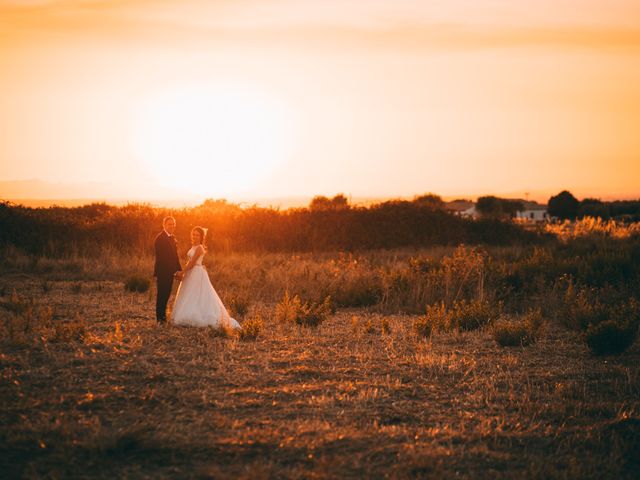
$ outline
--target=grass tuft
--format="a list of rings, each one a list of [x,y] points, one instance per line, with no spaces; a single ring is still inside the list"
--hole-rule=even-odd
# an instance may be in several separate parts
[[[454,303],[451,313],[450,319],[451,327],[465,331],[475,330],[491,324],[499,315],[501,306],[492,304],[488,301],[476,300],[470,301],[462,300]]]
[[[30,308],[33,306],[33,302],[25,299],[19,296],[15,288],[12,291],[11,297],[8,300],[0,302],[0,306],[6,310],[14,314],[22,314],[26,312]]]
[[[391,334],[391,328],[389,320],[386,317],[382,319],[381,328],[383,334],[387,335]]]
[[[242,329],[240,330],[239,335],[240,340],[255,340],[261,335],[264,328],[264,319],[259,315],[257,315],[244,321],[242,325]]]
[[[321,302],[302,302],[297,295],[291,297],[288,291],[286,291],[281,301],[276,306],[275,316],[277,321],[283,323],[294,323],[302,326],[315,327],[321,324],[333,311],[333,306],[330,295]]]
[[[436,332],[448,329],[450,324],[450,314],[443,302],[439,304],[431,305],[427,306],[425,315],[417,318],[413,324],[413,328],[417,335],[425,338],[429,338]]]
[[[128,277],[124,283],[124,289],[129,292],[146,293],[150,288],[150,282],[149,278],[139,275],[133,275]]]
[[[627,350],[634,342],[637,336],[638,329],[635,325],[625,324],[619,321],[613,320],[607,320],[602,322],[588,327],[585,333],[585,339],[588,347],[593,354],[598,355],[615,355],[620,354]]]
[[[86,327],[83,321],[77,316],[75,319],[66,321],[57,321],[53,322],[54,329],[54,333],[51,340],[55,342],[71,342],[82,341],[86,332]]]
[[[541,311],[539,309],[530,311],[518,318],[506,318],[496,321],[492,328],[492,334],[496,342],[501,346],[526,346],[536,342],[540,338],[544,324]]]
[[[248,297],[244,295],[233,295],[228,301],[228,306],[231,314],[234,318],[238,319],[242,319],[246,315],[249,310],[250,305],[250,301]]]
[[[225,326],[217,327],[210,326],[206,328],[206,334],[211,338],[224,338],[222,339],[232,338],[234,335],[233,329]]]

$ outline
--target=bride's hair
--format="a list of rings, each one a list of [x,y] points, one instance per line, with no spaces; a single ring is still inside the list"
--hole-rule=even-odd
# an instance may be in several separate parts
[[[205,241],[206,237],[207,229],[204,228],[199,226],[197,226],[192,229],[192,231],[197,231],[200,235],[201,244],[206,251],[207,249]]]

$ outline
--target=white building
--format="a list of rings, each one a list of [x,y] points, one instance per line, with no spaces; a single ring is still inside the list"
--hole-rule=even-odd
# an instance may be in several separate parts
[[[547,206],[539,204],[535,202],[529,202],[523,201],[524,209],[516,213],[516,219],[523,222],[546,222],[550,220],[550,217],[547,211]]]
[[[472,218],[476,218],[478,215],[474,202],[470,201],[462,200],[457,200],[445,203],[445,208],[450,211],[459,216],[463,217]]]

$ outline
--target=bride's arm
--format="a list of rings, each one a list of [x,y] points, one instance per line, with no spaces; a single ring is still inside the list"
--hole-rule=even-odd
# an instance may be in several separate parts
[[[184,274],[195,266],[197,261],[204,251],[204,249],[202,245],[198,245],[195,250],[194,254],[187,264],[184,270]]]

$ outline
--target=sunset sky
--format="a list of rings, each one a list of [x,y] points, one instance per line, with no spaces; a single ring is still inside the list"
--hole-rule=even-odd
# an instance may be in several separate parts
[[[226,197],[232,200],[343,193],[355,196],[406,196],[431,191],[447,196],[494,194],[524,196],[525,191],[540,199],[567,187],[579,197],[640,197],[640,2],[636,0],[444,0],[440,1],[322,0],[108,0],[0,1],[0,198],[60,198],[64,197],[142,199]],[[42,180],[42,190],[20,180]]]

